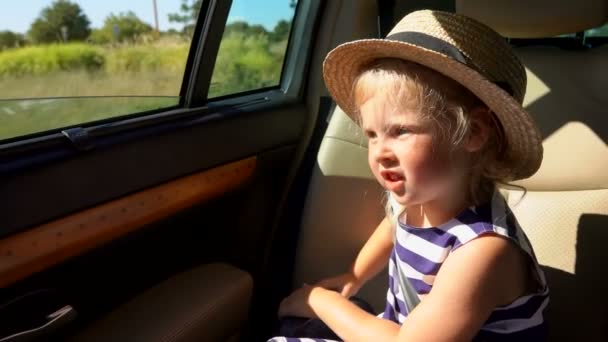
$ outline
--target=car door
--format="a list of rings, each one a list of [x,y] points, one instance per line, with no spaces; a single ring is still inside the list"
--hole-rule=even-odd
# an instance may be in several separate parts
[[[252,277],[254,286],[265,279],[269,249],[281,209],[303,159],[316,122],[318,97],[306,95],[304,82],[320,1],[213,1],[154,1],[147,4],[156,16],[146,16],[140,4],[86,1],[73,2],[58,0],[3,9],[3,22],[20,22],[21,32],[4,31],[0,48],[0,246],[0,340],[48,324],[66,306],[74,311],[60,331],[51,329],[36,337],[44,341],[85,331],[94,322],[109,315],[134,297],[179,273],[199,266],[218,262],[238,269]],[[68,13],[71,20],[61,22],[59,13]]]

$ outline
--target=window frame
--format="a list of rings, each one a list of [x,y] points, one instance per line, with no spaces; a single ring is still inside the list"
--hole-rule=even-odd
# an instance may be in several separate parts
[[[0,174],[17,170],[81,153],[96,148],[190,126],[217,120],[233,115],[243,115],[244,112],[263,109],[296,102],[300,99],[304,89],[306,71],[313,41],[310,37],[314,34],[317,24],[317,17],[323,4],[321,0],[299,0],[295,9],[281,75],[280,86],[253,90],[245,93],[232,94],[208,100],[207,96],[214,68],[202,67],[206,65],[214,65],[233,0],[203,0],[194,31],[194,35],[188,55],[180,92],[180,100],[177,106],[113,117],[15,137],[0,141]],[[76,133],[81,141],[74,141],[68,132]]]
[[[299,0],[296,7],[282,69],[281,78],[279,85],[225,95],[208,99],[206,104],[211,107],[236,107],[246,110],[256,110],[266,107],[270,103],[277,105],[296,102],[303,94],[306,78],[313,42],[309,37],[314,36],[317,28],[318,15],[322,10],[323,0]],[[208,81],[210,86],[211,76]]]

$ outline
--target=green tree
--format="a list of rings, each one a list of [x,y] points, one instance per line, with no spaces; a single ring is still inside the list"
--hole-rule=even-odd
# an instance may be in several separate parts
[[[275,26],[273,30],[270,34],[270,38],[272,42],[278,42],[289,39],[288,38],[290,29],[290,24],[288,21],[284,20],[280,20]]]
[[[0,31],[0,51],[4,50],[4,49],[22,46],[25,44],[25,37],[21,34],[13,32],[6,30],[4,31]]]
[[[129,12],[116,15],[112,13],[107,16],[101,29],[95,30],[91,33],[90,40],[95,43],[123,42],[134,41],[140,36],[153,31],[152,27],[138,18],[131,10]]]
[[[180,9],[180,13],[174,13],[168,14],[168,21],[176,23],[180,23],[184,25],[183,30],[184,33],[189,35],[193,33],[196,22],[201,6],[202,0],[183,0]]]
[[[269,34],[263,26],[258,24],[254,25],[250,25],[250,24],[244,21],[234,21],[233,23],[227,24],[224,31],[224,35],[226,36],[237,33],[249,36],[260,35],[267,35]]]
[[[222,39],[213,74],[209,97],[220,96],[264,87],[275,86],[279,84],[285,49],[285,44],[271,44],[268,35],[253,35],[234,31]]]
[[[66,0],[56,0],[52,5],[43,9],[40,15],[31,25],[28,35],[34,43],[45,43],[65,41],[76,41],[86,39],[90,33],[90,22],[81,9],[79,5]]]

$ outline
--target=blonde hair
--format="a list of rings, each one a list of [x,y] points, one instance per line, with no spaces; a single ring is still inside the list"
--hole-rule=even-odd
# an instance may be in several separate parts
[[[389,103],[397,108],[406,108],[420,113],[424,122],[430,124],[432,131],[438,138],[439,143],[447,144],[454,150],[460,148],[465,142],[467,137],[474,128],[471,110],[477,107],[487,107],[484,103],[467,89],[455,81],[433,70],[416,63],[398,59],[378,59],[362,70],[353,85],[353,94],[356,107],[360,108],[369,98],[381,92]],[[471,164],[469,189],[467,198],[471,205],[478,205],[488,200],[495,190],[497,183],[505,183],[508,176],[495,166],[504,153],[506,143],[500,121],[488,109],[490,132],[487,142],[481,150],[473,154]]]

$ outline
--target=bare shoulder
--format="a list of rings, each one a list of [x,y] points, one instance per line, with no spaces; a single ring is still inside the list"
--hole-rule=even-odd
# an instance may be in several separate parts
[[[525,256],[518,246],[506,238],[492,234],[485,234],[471,241],[457,249],[447,257],[434,280],[432,290],[410,314],[400,330],[400,340],[470,341],[486,321],[495,308],[510,303],[525,293],[527,269],[524,260]],[[436,329],[437,318],[450,317],[450,320],[442,320],[442,329]]]
[[[507,304],[526,293],[529,286],[529,260],[524,251],[513,241],[505,237],[494,234],[484,234],[462,246],[449,255],[439,271],[434,289],[442,290],[443,285],[447,284],[461,293],[477,292],[481,291],[484,295],[483,300],[493,307]]]

